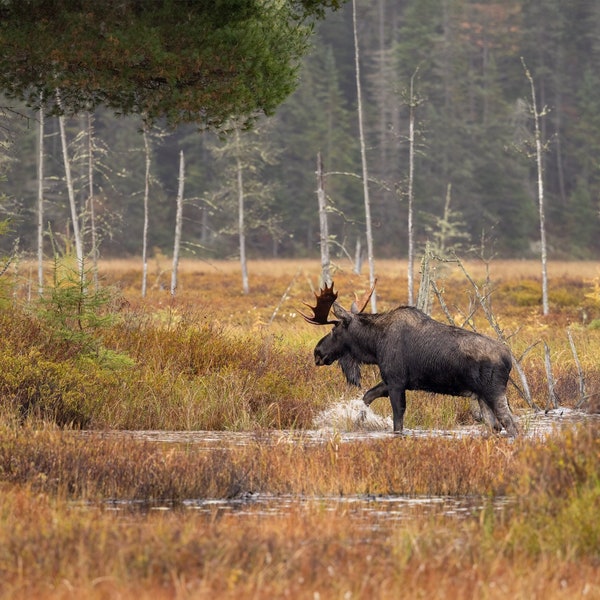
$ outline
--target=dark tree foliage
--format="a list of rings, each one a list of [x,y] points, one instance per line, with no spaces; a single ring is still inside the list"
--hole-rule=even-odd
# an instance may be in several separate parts
[[[18,0],[6,0],[0,3],[0,89],[7,95],[37,106],[41,98],[54,109],[55,90],[59,90],[64,111],[77,113],[103,104],[122,114],[139,113],[149,120],[165,118],[171,126],[184,122],[197,122],[209,127],[221,125],[230,115],[270,114],[295,89],[299,60],[307,49],[313,19],[323,16],[326,8],[337,8],[343,0],[290,0],[286,2],[265,2],[260,0]]]
[[[171,247],[178,151],[183,147],[188,167],[184,237],[194,251],[208,257],[234,256],[238,248],[221,232],[232,225],[222,207],[200,200],[217,190],[236,187],[207,151],[211,135],[198,135],[196,121],[215,126],[233,111],[252,116],[274,110],[280,98],[299,81],[296,91],[277,108],[267,141],[278,150],[278,161],[261,170],[262,184],[277,187],[269,205],[281,219],[282,236],[248,240],[251,255],[317,256],[319,235],[315,174],[316,156],[319,151],[325,164],[333,258],[343,265],[365,230],[357,126],[351,4],[315,23],[324,13],[344,2],[328,0],[99,1],[0,0],[0,88],[37,103],[40,88],[51,103],[58,80],[69,110],[111,100],[116,110],[133,114],[130,118],[115,118],[111,109],[95,109],[96,137],[109,147],[95,178],[100,216],[106,218],[102,255],[138,252],[142,224],[140,195],[144,173],[139,114],[151,109],[150,116],[166,115],[173,124],[191,119],[154,143],[150,244],[168,252]],[[403,257],[407,253],[408,89],[412,74],[419,103],[415,113],[414,230],[418,253],[432,235],[432,225],[442,223],[449,189],[456,223],[477,249],[483,238],[499,256],[538,257],[539,230],[529,85],[520,60],[524,57],[536,84],[539,111],[547,108],[542,121],[544,190],[550,258],[599,258],[600,246],[600,3],[587,0],[357,0],[365,117],[376,257]],[[10,215],[26,250],[35,238],[36,140],[35,113],[17,102],[0,98],[0,143],[7,135],[14,143],[0,155],[1,190],[8,197],[0,206],[0,217]],[[61,151],[54,118],[46,120],[46,217],[55,232],[67,231]],[[83,151],[75,144],[82,124],[74,117],[67,122],[73,159]],[[85,200],[84,166],[79,163],[79,198]],[[75,44],[75,30],[66,27],[73,20],[84,33]],[[299,55],[310,43],[312,47],[297,70]],[[30,121],[18,117],[9,107],[28,116]],[[107,83],[105,91],[94,79]]]

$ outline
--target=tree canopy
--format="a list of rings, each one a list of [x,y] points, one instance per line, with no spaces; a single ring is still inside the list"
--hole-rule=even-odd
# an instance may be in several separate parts
[[[0,4],[0,92],[36,107],[43,102],[50,111],[80,112],[104,105],[121,114],[140,113],[149,121],[164,117],[171,126],[186,122],[196,122],[208,127],[218,127],[232,115],[270,114],[295,88],[299,62],[308,47],[312,21],[323,16],[327,8],[338,8],[345,0],[118,0],[3,0]],[[56,103],[56,90],[60,90],[60,108]]]

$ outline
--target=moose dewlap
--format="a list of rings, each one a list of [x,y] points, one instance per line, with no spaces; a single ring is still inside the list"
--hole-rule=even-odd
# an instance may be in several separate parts
[[[360,365],[373,363],[379,367],[382,381],[364,394],[363,400],[367,406],[377,397],[389,397],[392,409],[394,432],[402,432],[407,390],[420,390],[456,396],[472,396],[477,398],[485,421],[492,428],[499,432],[503,426],[511,437],[518,434],[518,427],[509,410],[506,395],[506,389],[512,365],[511,353],[503,343],[477,333],[438,322],[416,308],[403,306],[385,313],[367,314],[362,312],[368,302],[373,289],[349,312],[338,304],[332,283],[317,295],[312,317],[303,316],[310,324],[333,324],[333,329],[317,343],[314,352],[316,365],[330,365],[337,360],[350,384],[360,386]],[[331,307],[336,319],[328,320]]]

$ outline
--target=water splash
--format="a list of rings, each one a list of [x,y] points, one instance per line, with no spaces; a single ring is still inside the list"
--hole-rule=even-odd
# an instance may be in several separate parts
[[[313,424],[316,429],[323,430],[333,430],[342,432],[355,431],[391,431],[393,426],[392,418],[383,416],[377,414],[363,403],[362,398],[355,398],[350,400],[341,400],[319,413],[315,418]]]

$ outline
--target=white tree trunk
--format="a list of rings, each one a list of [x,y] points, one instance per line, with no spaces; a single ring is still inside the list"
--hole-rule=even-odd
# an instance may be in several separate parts
[[[329,248],[329,238],[327,212],[326,197],[324,187],[324,180],[323,167],[321,153],[319,152],[317,156],[317,195],[319,211],[320,237],[320,247],[323,285],[331,286],[331,276]]]
[[[414,134],[415,112],[416,106],[414,100],[414,78],[417,71],[415,71],[411,77],[410,82],[409,107],[409,162],[408,185],[408,222],[407,224],[408,234],[408,304],[413,307],[414,303],[414,238],[413,215],[413,202],[414,194],[413,190],[414,172]]]
[[[99,244],[96,226],[95,213],[94,188],[94,145],[93,138],[94,134],[93,125],[93,113],[87,112],[87,134],[88,150],[88,180],[89,198],[88,202],[89,206],[91,239],[92,245],[92,263],[94,287],[98,290],[98,270]]]
[[[61,114],[58,118],[64,165],[66,182],[70,208],[77,263],[80,276],[83,277],[84,263],[83,246],[82,237],[80,232],[79,217],[77,209],[74,189],[71,172],[71,166],[68,151],[68,146],[65,128],[65,117]],[[57,103],[61,108],[60,91],[56,90]]]
[[[532,105],[531,110],[534,120],[537,175],[537,186],[540,229],[540,243],[542,274],[542,309],[544,317],[549,314],[548,273],[547,275],[547,248],[545,224],[544,192],[543,179],[543,160],[542,156],[543,152],[540,125],[539,120],[545,113],[545,108],[540,112],[537,108],[535,87],[533,79],[530,72],[523,58],[521,59],[525,72],[525,74],[530,84],[531,90]]]
[[[177,288],[177,281],[180,247],[181,243],[183,204],[185,173],[184,155],[183,150],[180,153],[178,191],[176,201],[177,205],[174,243],[172,272],[171,283],[171,295],[174,296]]]
[[[362,246],[360,237],[358,237],[356,241],[355,249],[355,253],[354,264],[353,272],[358,275],[361,273],[362,267]]]
[[[360,78],[360,57],[358,41],[356,7],[356,0],[353,0],[353,26],[355,57],[355,67],[357,94],[357,103],[362,169],[363,189],[365,209],[365,221],[370,285],[375,286],[375,273],[371,216],[368,181],[368,171],[366,157],[366,148],[363,123],[362,110],[362,96]],[[374,314],[376,311],[376,292],[374,291],[371,297],[371,309]]]
[[[241,157],[240,135],[238,126],[236,126],[235,131],[236,157],[237,188],[238,194],[238,222],[239,244],[240,262],[242,278],[242,287],[244,295],[249,293],[249,284],[247,263],[246,252],[244,202],[243,167]]]
[[[40,102],[39,119],[38,172],[37,222],[37,248],[38,270],[38,292],[40,296],[43,294],[44,280],[43,267],[44,251],[43,253],[44,235],[44,158],[44,117],[45,119],[43,104]]]
[[[143,214],[142,255],[142,281],[141,294],[142,298],[146,298],[147,288],[148,259],[147,254],[147,244],[149,224],[149,200],[150,178],[151,156],[151,150],[149,136],[149,126],[144,122],[143,134],[145,157],[145,182],[143,204]]]

